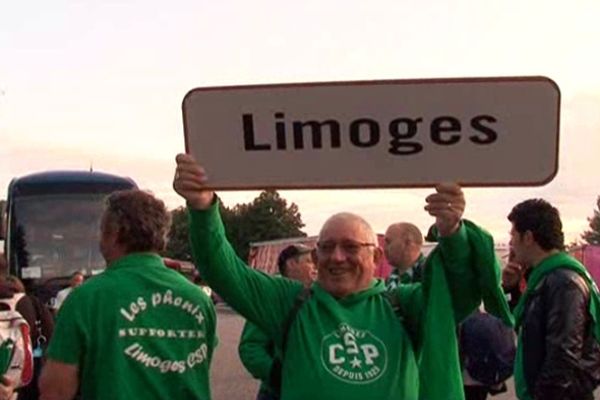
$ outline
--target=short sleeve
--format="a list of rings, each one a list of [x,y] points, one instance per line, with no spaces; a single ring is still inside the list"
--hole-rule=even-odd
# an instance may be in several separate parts
[[[79,365],[84,351],[86,334],[83,328],[83,323],[81,309],[81,303],[85,300],[81,298],[82,291],[73,291],[67,298],[59,310],[53,334],[48,348],[47,357],[52,360],[72,365]]]

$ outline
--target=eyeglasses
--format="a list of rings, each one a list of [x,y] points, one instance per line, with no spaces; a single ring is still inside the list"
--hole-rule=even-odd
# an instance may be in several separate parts
[[[358,254],[362,247],[376,247],[376,244],[372,243],[364,242],[360,242],[348,240],[344,241],[338,242],[332,241],[318,242],[316,246],[319,254],[326,255],[330,255],[334,252],[336,247],[339,246],[342,252],[347,255],[354,256]]]

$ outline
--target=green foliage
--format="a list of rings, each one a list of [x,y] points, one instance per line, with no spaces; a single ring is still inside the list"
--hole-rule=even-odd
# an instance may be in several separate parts
[[[295,203],[288,204],[275,190],[268,190],[263,192],[250,203],[242,204],[229,208],[221,204],[220,209],[227,236],[235,251],[244,261],[248,258],[249,244],[253,242],[303,236],[307,235],[300,229],[304,227],[298,207]],[[165,255],[172,258],[184,260],[191,260],[191,253],[188,239],[189,231],[186,208],[181,207],[172,211],[173,222],[169,236],[169,242]]]
[[[189,228],[187,215],[187,211],[185,207],[180,207],[171,211],[172,221],[167,248],[165,252],[165,256],[176,259],[188,261],[192,259],[189,241]]]
[[[589,224],[590,229],[586,231],[582,234],[582,239],[585,240],[588,244],[592,244],[596,245],[600,244],[600,196],[598,196],[596,205],[597,207],[592,218],[588,218]]]
[[[263,192],[250,203],[237,205],[230,209],[225,209],[222,214],[228,238],[238,255],[244,260],[248,258],[249,244],[253,242],[301,236],[307,236],[301,229],[304,225],[297,205],[293,203],[288,206],[287,201],[281,197],[276,190],[268,190]]]

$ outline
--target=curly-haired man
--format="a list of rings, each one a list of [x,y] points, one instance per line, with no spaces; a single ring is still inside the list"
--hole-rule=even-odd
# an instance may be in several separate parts
[[[74,290],[65,301],[58,314],[57,324],[48,351],[48,361],[43,372],[40,385],[43,399],[72,399],[79,385],[84,399],[210,399],[209,367],[215,342],[215,313],[212,303],[202,290],[177,272],[166,267],[158,253],[165,248],[170,224],[170,215],[163,202],[148,193],[138,190],[130,190],[110,194],[102,219],[100,246],[101,252],[107,263],[107,270]]]

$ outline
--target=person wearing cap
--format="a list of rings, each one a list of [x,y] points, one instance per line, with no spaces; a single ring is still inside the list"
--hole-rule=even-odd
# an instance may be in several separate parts
[[[255,400],[279,400],[279,394],[270,382],[274,368],[280,368],[281,351],[275,346],[275,341],[254,324],[247,321],[242,332],[238,350],[239,357],[245,367],[255,378],[260,380],[261,384]],[[317,276],[312,254],[312,249],[302,244],[292,244],[283,249],[278,256],[277,265],[281,276],[301,282],[306,287],[310,287]],[[275,361],[279,357],[279,362]]]
[[[209,369],[216,340],[216,315],[212,302],[200,289],[181,274],[167,267],[159,255],[166,247],[171,218],[164,203],[149,193],[137,189],[116,192],[108,196],[101,221],[100,250],[107,264],[106,271],[94,277],[69,295],[59,311],[53,337],[50,342],[40,382],[41,400],[73,399],[80,387],[82,399],[111,400],[128,400],[133,399],[162,400],[210,399]]]
[[[401,222],[390,225],[386,230],[384,242],[384,253],[388,261],[394,269],[386,280],[386,286],[388,290],[392,290],[402,283],[415,283],[421,281],[423,274],[423,266],[425,262],[425,258],[421,250],[423,243],[423,236],[418,227],[413,224],[406,222]]]
[[[317,273],[312,253],[314,249],[302,244],[292,244],[283,249],[278,256],[277,264],[280,275],[303,283],[305,287],[309,287],[316,278]]]
[[[293,321],[286,331],[286,320],[304,289],[300,282],[264,274],[249,267],[237,257],[226,237],[219,211],[219,203],[204,169],[189,154],[179,154],[173,188],[186,200],[189,214],[191,249],[199,272],[228,304],[270,336],[285,354],[282,364],[281,398],[287,400],[431,399],[460,400],[464,398],[459,360],[457,352],[456,324],[473,311],[483,297],[487,308],[510,321],[511,316],[500,286],[500,272],[491,237],[473,223],[462,219],[465,201],[461,188],[455,184],[440,184],[426,199],[425,210],[434,217],[439,238],[438,245],[426,260],[423,284],[400,285],[395,291],[387,291],[383,281],[374,278],[377,263],[383,256],[372,228],[362,217],[351,213],[338,213],[327,219],[319,233],[316,250],[317,280],[312,286],[312,294],[298,310]]]

